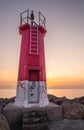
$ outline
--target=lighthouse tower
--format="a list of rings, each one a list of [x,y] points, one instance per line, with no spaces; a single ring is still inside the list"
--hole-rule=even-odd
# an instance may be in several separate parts
[[[35,17],[33,11],[29,12],[29,10],[26,10],[20,14],[20,20],[19,33],[20,33],[22,37],[21,44],[20,56],[19,65],[18,80],[17,87],[17,91],[16,95],[15,104],[17,106],[32,107],[36,106],[43,107],[47,105],[48,105],[47,91],[46,84],[46,77],[45,62],[44,41],[44,37],[46,33],[45,24],[45,17],[39,11],[38,17],[39,15],[39,19],[38,22],[35,22]]]

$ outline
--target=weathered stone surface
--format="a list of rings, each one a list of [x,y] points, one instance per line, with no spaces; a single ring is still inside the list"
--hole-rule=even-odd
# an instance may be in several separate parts
[[[48,94],[49,101],[58,105],[60,105],[65,102],[71,102],[71,100],[66,98],[65,96],[63,97],[56,97],[53,95]]]
[[[57,105],[55,108],[54,106],[52,110],[52,107],[47,109],[47,117],[49,121],[57,120],[61,120],[63,117],[62,111],[62,107]]]
[[[10,98],[9,99],[7,98],[0,98],[0,112],[3,112],[4,107],[9,103],[14,102],[15,97]]]
[[[60,120],[62,119],[62,107],[58,105],[56,105],[52,103],[51,102],[48,106],[44,107],[39,107],[29,108],[31,109],[27,108],[22,108],[24,107],[20,108],[13,105],[15,104],[9,104],[4,108],[3,113],[6,117],[8,121],[11,128],[11,130],[21,130],[22,128],[22,123],[23,125],[22,120],[24,123],[24,121],[31,125],[37,122],[38,124],[38,121],[41,125],[41,123],[46,121],[47,118],[47,121]],[[31,119],[29,121],[28,118],[29,120],[28,116],[29,116],[31,117],[31,111],[38,111],[37,112],[37,114],[35,114],[36,112],[35,113],[33,112],[32,114],[33,114],[32,116],[34,116],[34,118],[29,118]],[[23,114],[25,118],[23,120]],[[26,113],[30,113],[30,114],[24,114]],[[39,115],[41,117],[36,117]],[[45,122],[44,127],[46,124]],[[25,130],[27,128],[23,129]]]
[[[24,125],[22,130],[49,130],[45,122],[44,124],[40,123],[38,124],[26,125]]]
[[[11,130],[21,130],[22,128],[22,115],[23,117],[21,109],[16,108],[14,109],[10,109],[12,108],[8,109],[4,109],[3,112],[4,115],[7,119],[10,126]]]
[[[41,109],[38,110],[24,111],[23,116],[22,129],[23,130],[48,130],[48,121],[46,115],[46,111],[44,110],[39,110]]]
[[[58,98],[59,97],[53,96],[55,95],[48,94],[48,98],[50,102],[55,103]]]
[[[84,120],[71,120],[66,119],[58,121],[49,122],[48,126],[49,124],[49,130],[84,130]]]
[[[0,112],[0,130],[10,130],[10,128],[6,118],[5,119],[5,115],[4,117]]]
[[[41,107],[32,108],[32,110],[35,110],[40,111],[40,115],[44,115],[44,114],[46,111],[46,115],[48,123],[48,130],[84,130],[84,101],[84,97],[77,98],[73,99],[68,99],[65,97],[59,98],[52,95],[48,95],[50,101],[55,103],[56,104],[51,103],[47,106],[42,108],[43,107],[39,108]],[[40,130],[46,130],[47,128],[45,129],[46,125],[45,118],[46,117],[40,118],[38,117],[30,119],[30,120],[27,118],[24,119],[26,123],[23,124],[24,129],[22,129],[23,119],[23,114],[24,114],[26,118],[28,115],[23,113],[27,111],[27,110],[31,111],[28,109],[22,108],[18,108],[13,105],[7,104],[11,102],[14,102],[14,98],[9,99],[0,99],[0,109],[3,113],[7,119],[10,126],[11,130],[28,130],[28,128],[34,130],[35,127],[36,129]],[[43,125],[42,122],[43,121],[45,122]],[[3,112],[3,110],[4,106],[5,108]],[[40,129],[40,127],[43,128],[44,129]],[[6,130],[4,129],[0,129],[1,130]],[[58,104],[60,105],[55,105]],[[77,120],[72,120],[75,119]],[[33,122],[33,127],[32,125]],[[35,125],[38,124],[40,125]],[[13,104],[15,103],[11,103]],[[42,112],[43,110],[44,112]],[[34,116],[34,113],[33,114]],[[79,119],[81,120],[78,120]],[[30,124],[27,124],[28,123]],[[41,126],[42,124],[42,127]]]
[[[63,118],[65,118],[65,115],[67,112],[71,107],[72,106],[71,103],[67,102],[63,102],[65,103],[62,103],[61,107],[62,105],[62,108]]]
[[[81,97],[72,99],[72,103],[75,103],[73,102],[79,103],[84,105],[84,96]]]
[[[64,117],[68,119],[84,119],[84,105],[78,103],[74,103],[69,107],[68,106],[67,111],[64,116]],[[67,107],[67,106],[66,105],[66,107]]]

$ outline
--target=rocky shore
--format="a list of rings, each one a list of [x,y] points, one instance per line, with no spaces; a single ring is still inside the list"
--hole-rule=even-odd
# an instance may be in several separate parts
[[[55,111],[51,112],[54,114],[50,115],[49,116],[52,116],[48,118],[47,115],[46,117],[46,111],[41,111],[41,110],[37,112],[38,111],[31,111],[31,113],[27,112],[24,116],[26,115],[23,120],[23,116],[21,111],[12,112],[12,120],[10,117],[11,115],[8,113],[4,113],[4,109],[9,103],[13,103],[15,99],[15,97],[9,99],[5,98],[7,99],[0,98],[0,130],[26,130],[28,129],[24,127],[23,129],[22,124],[23,121],[27,126],[29,122],[30,125],[28,130],[84,130],[84,96],[79,98],[69,99],[68,99],[65,97],[56,97],[52,95],[48,95],[49,101],[53,103],[59,105],[62,110],[62,114],[58,114],[61,116],[51,121],[48,119],[51,118],[55,115],[56,115]],[[32,127],[32,123],[35,123],[35,127],[34,124]],[[43,126],[41,129],[42,124]],[[41,127],[36,127],[39,126]],[[47,114],[48,116],[48,112]],[[29,121],[28,119],[29,117]]]

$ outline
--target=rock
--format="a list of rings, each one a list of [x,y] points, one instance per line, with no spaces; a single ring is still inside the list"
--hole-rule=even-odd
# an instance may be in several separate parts
[[[84,130],[84,120],[72,120],[64,119],[60,121],[49,122],[49,130]]]
[[[62,106],[60,105],[54,105],[52,102],[51,106],[53,107],[48,107],[47,110],[47,119],[50,121],[57,120],[61,120],[63,117],[62,110]]]
[[[76,102],[77,103],[83,104],[84,106],[84,96],[78,98],[72,99],[72,103]]]
[[[65,102],[68,102],[70,100],[65,97],[61,97],[63,98],[58,98],[55,103],[59,105],[60,105]]]
[[[12,98],[7,99],[9,98],[0,98],[0,112],[2,113],[5,106],[9,103],[14,102],[15,98],[16,97],[12,97]]]
[[[68,101],[69,103],[70,101],[70,99],[68,99],[65,97],[59,97],[59,98],[53,95],[48,94],[48,97],[49,101],[58,105],[62,105],[61,104]]]
[[[71,107],[72,106],[71,103],[67,102],[66,102],[62,103],[61,107],[62,106],[63,118],[65,118],[65,115],[67,112]]]
[[[21,130],[23,125],[24,130],[27,128],[32,129],[35,127],[39,130],[39,129],[41,126],[42,124],[42,128],[45,128],[45,126],[47,130],[47,121],[60,120],[61,120],[63,115],[62,114],[62,109],[61,105],[57,105],[52,103],[49,103],[49,105],[45,107],[40,107],[24,108],[25,107],[20,108],[13,105],[15,104],[12,103],[10,103],[4,108],[3,113],[4,115],[7,119],[10,126],[11,130]],[[34,112],[31,112],[32,111]],[[31,126],[32,125],[34,126]]]
[[[84,105],[78,103],[73,103],[69,108],[68,106],[67,111],[64,116],[66,117],[64,118],[71,119],[84,119]],[[66,105],[66,107],[67,107],[67,106]]]
[[[55,103],[58,98],[59,97],[53,96],[55,95],[48,94],[49,103],[50,102]]]
[[[8,99],[8,103],[6,104],[11,103],[15,101],[15,97],[12,97]]]
[[[23,117],[22,127],[23,125],[22,130],[48,130],[48,123],[46,115],[46,110],[29,110],[31,111],[26,110],[25,112],[24,110]]]
[[[7,119],[10,126],[11,130],[21,130],[22,128],[22,115],[23,117],[22,112],[21,110],[16,108],[17,109],[7,109],[9,110],[5,109],[4,109],[3,113],[4,115]]]
[[[6,118],[5,119],[5,115],[4,117],[0,112],[0,130],[10,130],[10,128]]]
[[[24,114],[24,112],[27,112],[27,108],[17,108],[14,104],[15,97],[8,99],[7,98],[5,99],[0,98],[0,112],[1,112],[4,114],[0,116],[2,116],[4,115],[8,121],[11,130],[27,130],[28,127],[30,130],[35,128],[36,130],[40,130],[41,125],[43,129],[43,130],[49,128],[48,130],[84,130],[84,97],[77,98],[73,99],[68,99],[65,97],[56,97],[52,95],[48,95],[49,101],[51,101],[49,105],[43,108],[32,108],[29,110],[28,108],[28,111],[35,110],[35,112],[32,113],[32,117],[31,114],[29,118],[27,116],[26,118],[24,117],[29,115],[28,114]],[[0,129],[1,130],[9,130],[4,128],[5,129]],[[3,123],[1,123],[0,122],[1,128]],[[39,111],[37,114],[36,115],[36,111]],[[44,113],[46,113],[45,116],[44,115],[43,117]],[[47,124],[49,125],[47,128]],[[12,104],[14,105],[9,105]],[[72,120],[75,119],[77,120]],[[33,122],[33,127],[32,125]],[[47,121],[49,122],[46,122]],[[37,125],[38,124],[40,125]]]
[[[54,103],[59,105],[62,106],[62,110],[63,118],[72,119],[84,119],[84,104],[83,106],[84,101],[84,97],[77,98],[73,99],[68,99],[65,97],[59,98],[52,95],[48,95],[49,99],[49,101],[54,102]],[[53,115],[55,115],[54,113]]]

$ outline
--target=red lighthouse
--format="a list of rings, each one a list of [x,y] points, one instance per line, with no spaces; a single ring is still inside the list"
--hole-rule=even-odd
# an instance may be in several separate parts
[[[19,68],[18,77],[17,92],[15,101],[15,105],[18,106],[30,107],[35,106],[44,106],[48,105],[47,91],[46,84],[46,79],[45,62],[44,41],[44,37],[46,33],[45,24],[45,18],[39,11],[39,24],[35,22],[34,14],[33,11],[29,12],[29,10],[26,10],[20,14],[20,21],[19,32],[22,36],[21,45],[20,55]]]

